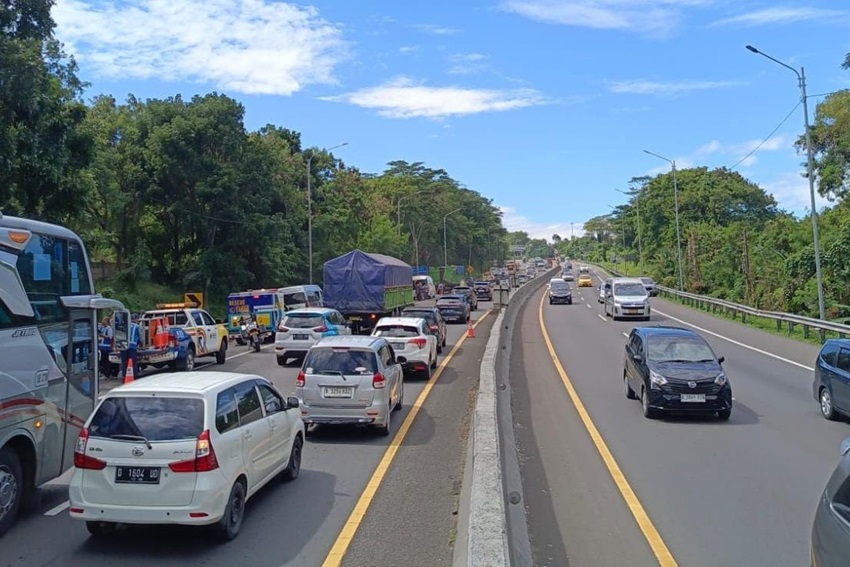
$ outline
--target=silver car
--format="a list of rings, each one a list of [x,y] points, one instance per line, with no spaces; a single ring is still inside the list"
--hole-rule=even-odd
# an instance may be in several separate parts
[[[638,318],[646,321],[650,320],[650,307],[649,296],[642,281],[634,278],[614,278],[611,282],[611,289],[606,294],[603,305],[605,314],[615,320],[619,318]]]
[[[833,473],[819,502],[813,525],[811,537],[811,564],[817,567],[845,567],[850,557],[850,439],[846,439],[842,442],[840,452],[842,459]]]
[[[351,330],[343,315],[334,309],[324,308],[299,308],[287,312],[277,329],[274,347],[278,363],[283,366],[290,359],[302,359],[313,345],[325,337],[345,335],[351,335]]]
[[[347,424],[374,425],[381,435],[390,435],[392,413],[402,407],[404,385],[402,365],[408,361],[403,357],[396,357],[388,341],[382,337],[352,336],[337,336],[323,339],[309,350],[296,380],[296,391],[305,425],[318,424]]]

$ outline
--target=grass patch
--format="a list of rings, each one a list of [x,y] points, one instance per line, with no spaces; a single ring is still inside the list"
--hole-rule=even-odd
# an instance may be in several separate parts
[[[105,297],[119,300],[131,311],[143,311],[155,309],[157,303],[171,303],[183,301],[184,291],[142,280],[136,280],[128,281],[126,277],[115,277],[96,281],[96,291]],[[215,318],[224,318],[226,314],[226,297],[206,297],[206,309]]]

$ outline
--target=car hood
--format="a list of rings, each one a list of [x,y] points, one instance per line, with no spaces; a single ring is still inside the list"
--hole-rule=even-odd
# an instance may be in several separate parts
[[[697,363],[691,362],[686,363],[666,362],[662,363],[654,362],[649,364],[649,368],[654,371],[669,379],[685,381],[703,381],[714,380],[723,370],[721,366],[715,361],[710,362],[701,362]]]

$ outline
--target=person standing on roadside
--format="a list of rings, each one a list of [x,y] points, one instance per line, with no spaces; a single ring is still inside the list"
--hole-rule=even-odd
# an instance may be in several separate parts
[[[98,347],[99,355],[100,373],[102,377],[107,379],[115,377],[117,370],[114,364],[110,362],[109,355],[113,346],[113,331],[110,317],[104,317],[99,327],[99,340]]]
[[[137,356],[138,344],[140,341],[140,328],[138,324],[138,314],[133,314],[132,316],[128,334],[128,343],[126,348],[121,351],[121,370],[120,377],[126,376],[127,367],[130,362],[133,366],[133,374],[134,378],[139,378],[139,373],[138,360]]]

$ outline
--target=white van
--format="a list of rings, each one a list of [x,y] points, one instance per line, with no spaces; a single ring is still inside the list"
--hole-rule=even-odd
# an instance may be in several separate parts
[[[316,285],[301,285],[297,286],[292,286],[283,288],[279,291],[283,293],[284,299],[284,305],[286,311],[308,307],[324,307],[323,298],[323,292],[320,286]]]
[[[651,310],[649,296],[642,281],[636,278],[612,278],[610,292],[606,292],[603,306],[606,318],[608,316],[615,320],[621,318],[638,318],[646,321],[650,321]],[[604,284],[607,288],[608,280]]]
[[[412,279],[413,281],[414,289],[417,285],[424,285],[427,290],[427,299],[432,299],[436,297],[436,287],[434,281],[432,277],[428,275],[414,275]]]

